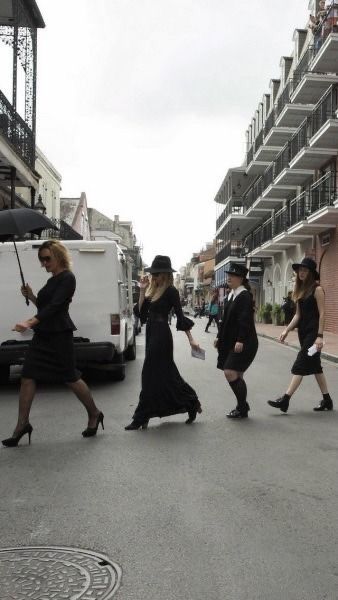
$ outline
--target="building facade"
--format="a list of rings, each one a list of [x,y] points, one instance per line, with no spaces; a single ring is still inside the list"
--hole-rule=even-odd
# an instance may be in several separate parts
[[[34,206],[39,177],[35,170],[36,97],[37,35],[37,30],[45,25],[35,0],[7,0],[0,3],[0,59],[1,63],[0,84],[0,209],[8,207],[8,196],[10,201],[9,207],[22,206],[22,201],[16,196],[16,188],[21,187],[27,188],[30,193],[30,205]]]
[[[257,306],[268,302],[281,304],[283,298],[293,287],[294,276],[291,265],[305,255],[313,257],[317,262],[326,300],[326,330],[338,333],[338,285],[337,281],[338,247],[338,177],[338,3],[327,1],[325,11],[319,11],[319,3],[314,1],[310,3],[311,14],[310,27],[295,30],[293,38],[294,46],[293,53],[280,59],[280,78],[271,80],[269,93],[264,94],[255,111],[246,133],[246,155],[241,166],[229,170],[215,199],[219,208],[216,229],[216,283],[218,287],[224,286],[226,265],[232,260],[245,262],[248,266]]]

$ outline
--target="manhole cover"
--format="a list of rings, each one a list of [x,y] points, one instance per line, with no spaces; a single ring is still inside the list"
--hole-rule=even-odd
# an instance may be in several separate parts
[[[114,596],[120,584],[121,570],[119,566],[109,560],[106,556],[89,551],[78,549],[58,547],[22,547],[20,548],[6,548],[0,549],[0,600],[108,600]]]

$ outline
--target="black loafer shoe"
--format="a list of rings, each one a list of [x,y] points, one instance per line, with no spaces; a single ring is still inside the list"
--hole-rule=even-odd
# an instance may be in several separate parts
[[[234,419],[239,419],[248,418],[248,412],[240,412],[237,408],[226,414],[227,418]]]
[[[273,407],[278,408],[283,412],[285,413],[288,411],[289,405],[289,401],[288,399],[280,398],[275,401],[267,401],[268,404]]]

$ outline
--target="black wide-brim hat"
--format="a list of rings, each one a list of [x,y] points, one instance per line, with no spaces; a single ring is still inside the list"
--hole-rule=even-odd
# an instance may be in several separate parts
[[[145,268],[144,271],[152,274],[157,273],[171,273],[175,272],[171,265],[171,261],[169,257],[170,256],[156,255],[150,267]]]
[[[247,277],[248,271],[244,264],[238,263],[232,263],[234,262],[230,263],[229,267],[224,270],[228,274],[236,275],[245,278]]]
[[[292,264],[292,269],[296,272],[298,272],[299,268],[302,266],[308,269],[313,273],[316,280],[320,280],[320,276],[317,270],[317,265],[315,261],[309,257],[304,257],[301,262],[302,263],[296,263]]]

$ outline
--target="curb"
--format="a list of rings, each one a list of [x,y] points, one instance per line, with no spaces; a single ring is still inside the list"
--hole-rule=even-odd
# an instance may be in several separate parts
[[[322,352],[321,355],[322,358],[335,363],[337,364],[338,362],[338,356]],[[257,333],[258,336],[264,338],[274,341],[277,343],[279,343],[278,339],[270,335],[263,333]],[[299,350],[299,346],[291,343],[285,342],[284,342],[283,346],[287,346],[297,350]]]

